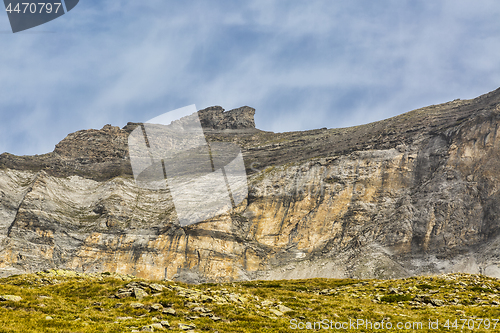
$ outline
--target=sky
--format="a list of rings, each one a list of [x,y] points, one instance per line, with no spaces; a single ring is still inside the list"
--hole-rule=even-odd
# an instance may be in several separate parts
[[[346,1],[324,0],[260,0],[250,1],[216,0],[206,1],[182,0],[114,1],[80,0],[79,4],[67,14],[39,27],[13,34],[6,14],[0,14],[0,151],[20,155],[42,154],[52,151],[55,145],[69,133],[84,129],[100,129],[106,124],[123,127],[126,123],[146,121],[171,110],[194,104],[200,109],[218,104],[227,110],[247,105],[255,108],[257,129],[278,132],[353,126],[388,118],[421,107],[457,99],[470,99],[500,87],[500,2],[496,0],[443,0],[437,1],[411,0]]]

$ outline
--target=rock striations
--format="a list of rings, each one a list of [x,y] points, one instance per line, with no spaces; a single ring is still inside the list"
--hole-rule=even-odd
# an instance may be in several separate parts
[[[228,213],[197,224],[181,227],[176,221],[174,207],[168,190],[146,190],[136,187],[131,171],[127,145],[128,134],[139,124],[130,123],[122,129],[108,125],[99,130],[80,131],[69,135],[57,145],[53,153],[37,156],[0,155],[0,276],[53,268],[64,268],[89,273],[106,271],[157,279],[169,278],[188,282],[322,277],[387,278],[454,272],[478,273],[500,277],[500,111],[500,89],[471,100],[457,100],[412,111],[390,119],[356,127],[283,133],[266,132],[255,129],[253,108],[245,107],[225,112],[218,106],[200,111],[200,117],[208,142],[223,141],[237,143],[242,149],[248,176],[249,196],[240,205]]]

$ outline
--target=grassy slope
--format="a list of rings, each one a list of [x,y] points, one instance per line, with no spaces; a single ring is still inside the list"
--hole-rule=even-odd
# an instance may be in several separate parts
[[[0,301],[0,332],[130,332],[159,321],[154,320],[168,320],[171,326],[170,331],[180,331],[179,323],[195,323],[195,332],[296,332],[289,323],[294,318],[305,325],[325,319],[340,323],[358,319],[369,320],[373,322],[390,321],[394,326],[399,322],[422,322],[424,327],[420,331],[437,331],[428,329],[428,320],[439,321],[439,331],[449,331],[444,326],[447,319],[451,320],[450,331],[460,331],[464,320],[471,326],[474,320],[474,332],[487,332],[500,330],[500,323],[493,330],[493,320],[489,329],[477,326],[481,319],[500,319],[500,281],[480,275],[455,274],[394,280],[347,280],[325,279],[244,282],[221,284],[186,285],[179,283],[162,281],[158,283],[168,287],[156,296],[149,296],[139,301],[146,306],[142,309],[134,309],[130,305],[138,300],[132,297],[121,299],[109,298],[131,281],[144,281],[132,277],[111,274],[77,275],[63,271],[49,271],[0,279],[0,295],[15,295],[23,297],[21,301]],[[197,302],[221,320],[215,321],[208,316],[204,317],[186,302]],[[176,315],[170,315],[147,308],[156,302],[176,309]],[[282,315],[271,312],[281,304],[295,310]],[[363,332],[383,331],[361,327],[356,330],[339,330]],[[201,302],[202,294],[216,299],[206,302]],[[458,330],[451,327],[457,318]],[[117,317],[133,317],[127,320],[117,320]],[[469,331],[465,323],[463,331]],[[54,319],[46,319],[47,315]]]

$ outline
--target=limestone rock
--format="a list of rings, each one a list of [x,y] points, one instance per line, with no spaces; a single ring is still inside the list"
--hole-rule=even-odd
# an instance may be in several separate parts
[[[7,301],[18,302],[22,300],[22,297],[14,295],[1,295],[0,297],[0,301]]]
[[[281,311],[274,309],[273,310],[272,308],[268,310],[274,314],[275,315],[279,317],[284,315],[283,314]]]
[[[174,315],[175,317],[176,313],[175,309],[174,309],[170,307],[166,307],[168,308],[164,308],[162,311],[163,314]]]
[[[148,293],[143,290],[144,289],[138,288],[133,288],[133,291],[134,297],[140,300],[141,299],[148,296]]]
[[[142,308],[146,307],[144,305],[144,304],[137,302],[133,302],[135,303],[131,303],[130,306],[135,309]]]
[[[168,190],[151,191],[137,187],[132,176],[127,144],[128,134],[140,124],[130,123],[122,129],[112,126],[69,134],[52,153],[36,156],[16,156],[5,153],[0,155],[0,276],[53,269],[42,277],[46,284],[57,283],[63,267],[84,274],[132,274],[141,278],[193,282],[303,278],[391,278],[448,272],[482,273],[500,278],[498,260],[500,245],[500,141],[500,89],[471,100],[455,101],[427,107],[374,123],[348,128],[282,133],[263,132],[254,128],[253,109],[247,107],[225,112],[219,106],[199,111],[207,142],[233,142],[241,147],[248,178],[248,196],[235,210],[183,228],[178,223],[171,194]],[[203,293],[199,291],[177,289],[191,303],[206,302],[244,304],[239,295]],[[136,283],[115,294],[120,298],[162,292],[158,286]]]
[[[180,323],[178,325],[179,329],[184,330],[191,330],[196,328],[196,325],[192,323],[188,324]]]
[[[254,119],[255,109],[247,106],[225,112],[223,108],[219,106],[214,106],[200,111],[199,116],[202,127],[206,129],[222,130],[229,129],[255,129],[255,124]]]
[[[280,305],[277,306],[277,308],[280,312],[285,313],[295,311],[290,308],[280,304]]]
[[[151,283],[153,284],[149,284],[149,287],[153,293],[154,292],[158,293],[161,292],[164,288],[165,287],[159,284]]]
[[[152,311],[160,311],[164,308],[163,307],[161,304],[157,303],[154,303],[156,304],[153,304],[150,306]]]
[[[149,326],[152,327],[154,329],[164,330],[165,329],[163,325],[160,323],[154,323]]]

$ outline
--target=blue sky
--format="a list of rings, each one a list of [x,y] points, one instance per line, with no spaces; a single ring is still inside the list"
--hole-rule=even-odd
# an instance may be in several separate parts
[[[199,109],[218,104],[227,110],[245,105],[255,107],[257,128],[276,132],[352,126],[387,118],[420,107],[452,100],[472,98],[500,87],[500,2],[492,0],[415,1],[395,0],[364,1],[268,0],[245,1],[223,0],[200,1],[188,0],[108,1],[80,0],[79,5],[66,15],[44,25],[12,35],[6,14],[0,16],[0,151],[19,155],[47,153],[68,134],[81,129],[101,128],[107,123],[122,127],[129,121],[144,121],[174,109],[195,103]]]

